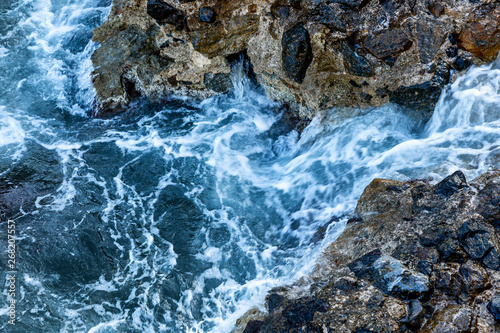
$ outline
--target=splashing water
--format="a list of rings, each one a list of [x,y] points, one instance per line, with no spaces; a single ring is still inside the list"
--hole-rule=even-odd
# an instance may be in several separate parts
[[[96,0],[25,0],[2,3],[0,15],[8,23],[0,28],[0,81],[5,89],[0,96],[0,179],[14,197],[27,188],[37,194],[33,204],[23,203],[22,212],[16,218],[18,236],[18,323],[14,328],[1,320],[0,331],[16,332],[230,332],[236,320],[254,305],[262,308],[265,295],[270,288],[292,282],[312,269],[316,256],[343,231],[346,222],[365,186],[376,176],[404,180],[422,177],[436,182],[459,168],[471,179],[485,171],[499,167],[500,62],[470,70],[443,93],[432,118],[424,130],[392,104],[333,125],[315,118],[300,137],[281,123],[274,104],[244,76],[235,74],[233,92],[199,102],[181,98],[162,104],[135,104],[127,115],[109,120],[87,119],[92,97],[90,56],[96,45],[90,42],[91,31],[105,19],[110,8]],[[6,271],[6,239],[0,239],[2,273]],[[0,293],[0,304],[7,305],[7,288]],[[5,319],[8,309],[3,307],[0,314]]]

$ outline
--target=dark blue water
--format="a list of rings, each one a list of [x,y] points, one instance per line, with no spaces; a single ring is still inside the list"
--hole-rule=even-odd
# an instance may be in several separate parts
[[[109,120],[91,119],[93,96],[90,55],[97,46],[90,42],[92,29],[105,20],[110,4],[99,0],[25,0],[0,3],[0,143],[0,207],[16,221],[17,301],[16,326],[8,325],[8,283],[0,294],[0,331],[15,332],[230,332],[238,318],[253,306],[262,307],[267,289],[286,284],[310,272],[320,251],[339,235],[365,186],[375,177],[402,179],[424,178],[435,181],[460,168],[470,178],[500,166],[500,63],[472,69],[443,94],[432,120],[423,128],[393,105],[365,111],[362,116],[341,121],[330,115],[327,122],[318,116],[300,136],[280,121],[280,107],[267,99],[262,89],[252,85],[238,69],[233,73],[234,89],[228,94],[199,102],[177,96],[158,104],[136,103],[123,115]],[[7,278],[7,223],[1,222],[1,279]]]

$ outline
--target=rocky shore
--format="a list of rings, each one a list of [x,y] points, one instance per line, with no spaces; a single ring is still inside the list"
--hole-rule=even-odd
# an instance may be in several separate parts
[[[101,44],[91,57],[94,65],[93,81],[97,94],[96,106],[100,115],[119,111],[132,100],[140,96],[155,100],[173,93],[203,98],[226,92],[232,87],[230,75],[232,61],[242,56],[253,65],[253,76],[264,87],[269,97],[289,106],[303,118],[311,118],[319,109],[335,113],[335,107],[368,107],[390,102],[401,104],[424,121],[429,118],[443,86],[471,65],[489,62],[495,58],[500,48],[500,5],[494,0],[471,1],[467,0],[417,0],[405,1],[383,0],[283,0],[274,1],[246,0],[237,2],[214,0],[114,0],[108,20],[94,31],[93,40]]]
[[[365,190],[359,201],[354,215],[343,234],[326,249],[312,274],[293,285],[271,290],[266,298],[268,314],[251,311],[238,322],[241,331],[248,333],[263,332],[413,332],[500,332],[500,248],[498,227],[500,229],[500,171],[488,172],[468,183],[462,172],[458,171],[435,185],[419,180],[407,182],[381,179],[375,179]]]

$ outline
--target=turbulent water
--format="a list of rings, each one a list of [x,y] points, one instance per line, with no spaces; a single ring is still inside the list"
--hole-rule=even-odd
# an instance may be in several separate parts
[[[233,92],[200,102],[178,97],[153,105],[138,101],[125,115],[106,120],[92,119],[91,53],[98,46],[90,42],[92,29],[104,21],[110,8],[107,0],[3,0],[0,4],[0,190],[11,193],[3,196],[2,207],[20,206],[22,213],[15,215],[17,238],[17,325],[8,324],[7,282],[0,294],[0,332],[230,332],[237,318],[253,306],[262,307],[267,289],[293,281],[311,270],[315,257],[341,232],[365,186],[376,176],[403,180],[421,178],[437,181],[459,168],[470,179],[487,170],[500,168],[500,62],[472,69],[444,92],[430,122],[424,127],[393,105],[368,110],[362,115],[340,122],[326,122],[317,117],[300,136],[280,121],[279,107],[266,99],[264,92],[235,71]],[[7,223],[0,223],[1,279],[7,276]],[[35,195],[33,202],[23,198]]]

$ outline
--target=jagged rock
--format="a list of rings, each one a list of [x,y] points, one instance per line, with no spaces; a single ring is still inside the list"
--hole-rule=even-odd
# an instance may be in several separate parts
[[[467,186],[467,183],[464,174],[460,171],[456,171],[456,172],[442,180],[441,182],[437,184],[436,188],[435,193],[448,197],[457,192],[461,189]]]
[[[147,7],[147,14],[156,20],[160,25],[167,24],[174,25],[176,29],[179,30],[186,28],[186,16],[182,11],[177,9],[165,2],[161,0],[148,0]]]
[[[368,0],[333,0],[333,2],[335,2],[347,5],[357,10],[358,10],[364,6],[370,1]]]
[[[204,75],[204,83],[207,88],[216,92],[220,93],[224,93],[228,91],[232,88],[232,84],[231,77],[229,73],[217,73],[215,74],[210,72]]]
[[[457,240],[453,239],[446,239],[437,245],[437,249],[441,255],[441,259],[446,262],[455,262],[462,263],[467,261],[468,256],[459,244]]]
[[[389,256],[382,256],[380,250],[376,250],[367,254],[350,264],[349,267],[354,273],[359,278],[367,279],[384,292],[401,298],[416,298],[429,291],[429,281],[428,277],[420,273],[414,272],[410,270],[399,261]]]
[[[497,295],[495,295],[492,300],[488,303],[487,307],[489,311],[493,316],[496,321],[500,322],[500,297]]]
[[[477,294],[491,287],[491,284],[489,276],[485,269],[476,263],[472,261],[468,261],[467,263],[463,264],[460,268],[459,272],[463,282],[465,288],[469,294]]]
[[[410,48],[413,42],[406,34],[402,29],[389,29],[378,32],[373,33],[369,35],[363,44],[366,49],[372,54],[376,57],[380,59],[384,59],[390,57],[396,56]]]
[[[459,265],[455,264],[440,264],[436,266],[434,272],[434,287],[439,290],[441,290],[445,294],[456,297],[460,293],[462,286],[462,282],[459,273]]]
[[[415,330],[416,330],[421,327],[424,321],[425,317],[425,311],[420,302],[420,301],[416,300],[412,300],[409,307],[410,309],[410,313],[407,320],[409,327]]]
[[[289,306],[283,310],[286,318],[289,322],[295,325],[309,322],[313,319],[315,312],[325,312],[329,309],[330,305],[326,301],[319,299],[299,299],[293,303]]]
[[[467,221],[461,225],[458,231],[458,236],[465,250],[471,257],[475,259],[479,259],[483,258],[486,254],[494,248],[497,248],[496,243],[496,237],[494,237],[494,231],[489,227],[485,224],[473,221]]]
[[[423,111],[423,115],[419,117],[425,123],[431,116],[435,105],[439,99],[441,92],[441,88],[438,86],[429,81],[423,83],[410,86],[400,86],[394,91],[388,91],[389,100],[393,103],[401,105],[406,108],[414,110]]]
[[[416,41],[417,39],[419,57],[421,62],[424,64],[430,63],[443,43],[446,37],[446,30],[442,23],[438,21],[434,21],[421,19],[416,22],[415,27]]]
[[[285,299],[284,297],[278,294],[270,294],[267,298],[267,308],[270,314],[272,312],[282,304]]]
[[[471,332],[471,320],[472,312],[469,307],[462,307],[453,305],[447,307],[436,314],[432,318],[423,328],[421,331],[423,333],[440,333],[444,332],[453,333],[460,333]]]
[[[342,47],[342,52],[344,59],[344,65],[348,73],[357,76],[365,77],[369,77],[374,76],[374,73],[369,60],[353,51],[346,43]],[[358,87],[361,88],[361,86]]]
[[[484,178],[484,184],[481,189],[478,195],[478,213],[482,215],[487,223],[489,223],[497,228],[500,227],[500,182],[496,174],[486,174]]]
[[[93,81],[97,96],[97,109],[100,114],[117,112],[137,96],[156,99],[175,93],[200,98],[205,98],[228,91],[226,83],[223,88],[208,78],[226,78],[232,69],[225,57],[243,52],[247,54],[253,65],[255,80],[264,87],[270,98],[287,104],[292,111],[304,119],[311,119],[319,109],[335,111],[334,107],[368,107],[377,106],[390,101],[409,109],[409,114],[423,121],[429,118],[442,89],[449,81],[449,68],[462,71],[472,64],[478,65],[493,59],[499,51],[498,5],[486,4],[476,1],[460,1],[460,6],[451,0],[432,2],[425,0],[400,1],[338,0],[276,0],[272,2],[257,0],[244,0],[237,2],[217,0],[210,2],[163,0],[113,0],[113,5],[107,21],[95,30],[93,40],[101,44],[92,57],[94,66]],[[446,53],[452,45],[457,49],[451,56]],[[353,87],[353,81],[362,87]],[[361,78],[366,84],[358,84]]]
[[[248,322],[246,327],[245,328],[244,333],[259,333],[263,323],[264,322],[256,320],[252,320]]]
[[[399,332],[403,331],[434,332],[494,332],[498,329],[493,318],[500,318],[500,298],[494,295],[500,294],[500,274],[492,269],[498,268],[497,236],[495,228],[482,219],[491,212],[498,212],[492,205],[485,209],[492,191],[498,187],[500,172],[487,173],[468,183],[461,172],[456,172],[434,185],[421,181],[404,182],[376,179],[365,189],[356,207],[356,216],[341,236],[327,248],[310,275],[289,286],[273,290],[268,297],[268,302],[276,297],[278,301],[264,320],[260,332],[323,332]],[[323,311],[314,311],[315,300],[324,305]]]
[[[439,3],[438,2],[431,4],[429,7],[429,11],[437,18],[439,18],[445,12],[445,8]]]
[[[283,68],[287,76],[299,83],[303,82],[306,72],[312,60],[312,52],[309,34],[303,24],[299,23],[284,33],[282,41],[282,56]]]

